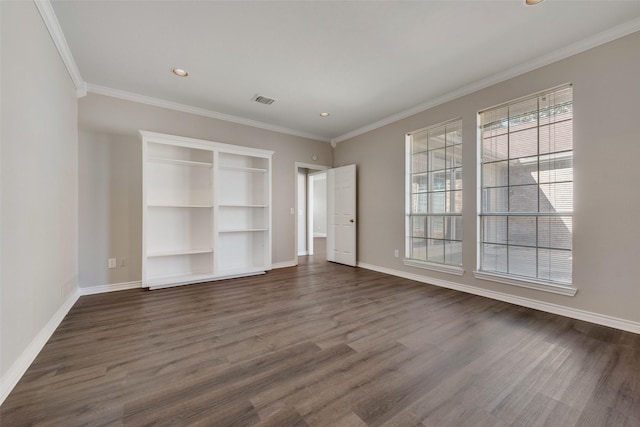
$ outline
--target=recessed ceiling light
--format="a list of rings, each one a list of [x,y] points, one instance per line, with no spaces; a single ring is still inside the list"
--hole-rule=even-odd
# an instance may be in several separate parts
[[[323,112],[319,114],[321,115],[319,116],[323,117],[327,117],[331,114],[327,112]]]
[[[544,0],[525,0],[526,5],[535,5],[542,2]]]
[[[185,77],[189,75],[189,73],[185,70],[178,68],[174,68],[172,71],[174,74],[180,77]]]

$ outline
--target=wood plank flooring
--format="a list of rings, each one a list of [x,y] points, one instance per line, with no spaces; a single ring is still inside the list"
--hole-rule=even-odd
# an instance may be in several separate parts
[[[1,426],[138,426],[143,425],[250,426],[640,426],[640,336],[370,271],[325,262],[303,257],[299,267],[275,270],[265,275],[155,291],[134,290],[81,297],[0,409]]]

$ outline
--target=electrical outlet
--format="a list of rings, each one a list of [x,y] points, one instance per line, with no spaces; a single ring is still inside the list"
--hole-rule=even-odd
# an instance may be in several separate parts
[[[399,256],[399,251],[398,249],[394,249],[394,257],[398,258]]]
[[[112,258],[108,259],[108,268],[111,269],[116,268],[116,258]]]
[[[122,258],[120,261],[120,267],[126,267],[127,265],[127,260],[126,258]]]

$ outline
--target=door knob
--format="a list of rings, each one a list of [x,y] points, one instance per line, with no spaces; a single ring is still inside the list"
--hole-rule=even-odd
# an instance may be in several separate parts
[[[350,219],[350,222],[353,223],[356,221],[354,219]]]

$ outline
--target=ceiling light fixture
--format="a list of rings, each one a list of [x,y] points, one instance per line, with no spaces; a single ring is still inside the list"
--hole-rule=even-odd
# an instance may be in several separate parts
[[[324,118],[325,117],[331,116],[329,115],[331,114],[327,112],[323,112],[319,114],[321,115],[320,116]]]
[[[540,3],[544,0],[525,0],[526,5],[535,5]]]
[[[180,77],[185,77],[189,75],[189,73],[185,70],[178,68],[174,68],[172,71],[174,74]]]

